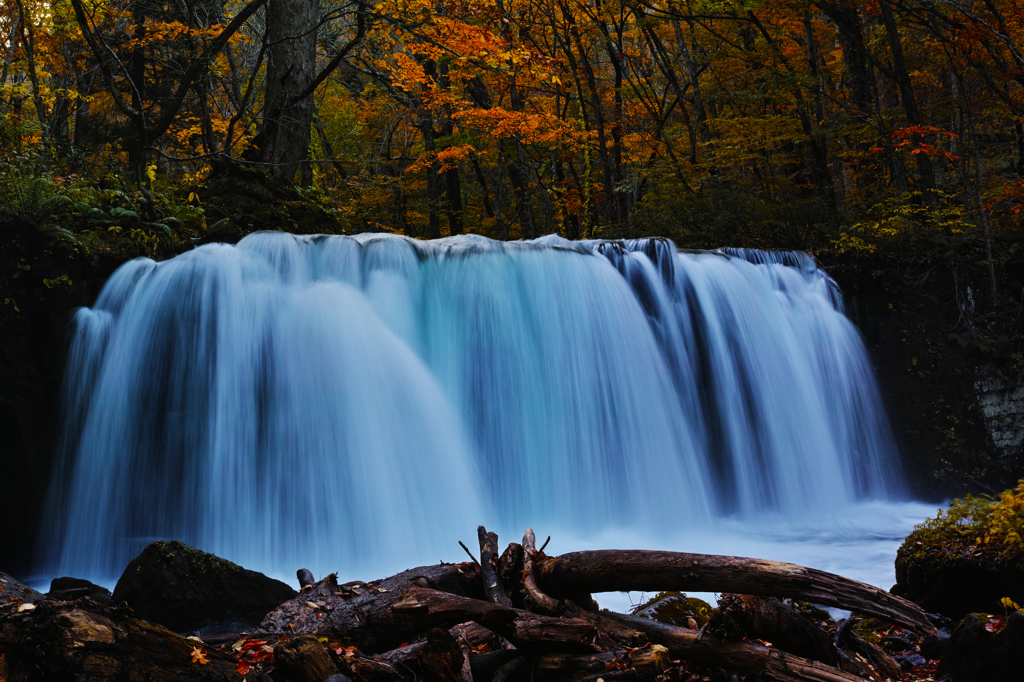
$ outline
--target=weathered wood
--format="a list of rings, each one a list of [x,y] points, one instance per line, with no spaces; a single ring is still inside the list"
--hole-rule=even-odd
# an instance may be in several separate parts
[[[266,615],[259,628],[262,632],[291,632],[295,634],[331,634],[345,639],[369,654],[392,650],[438,625],[448,627],[467,620],[439,623],[412,611],[392,609],[409,587],[419,587],[444,591],[478,600],[483,598],[478,569],[474,564],[467,562],[462,564],[446,564],[411,569],[383,580],[366,583],[359,581],[339,585],[333,574],[304,590],[296,597]]]
[[[440,628],[433,628],[427,635],[425,646],[421,649],[417,656],[417,660],[424,682],[462,682],[462,671],[464,660],[464,654],[458,643],[448,630]]]
[[[368,657],[357,651],[343,656],[336,656],[335,660],[345,675],[358,682],[406,682],[405,677],[390,665],[372,658]]]
[[[274,670],[273,675],[275,682],[321,682],[339,671],[328,652],[324,644],[312,635],[305,635],[274,646]]]
[[[563,609],[561,604],[537,587],[536,562],[539,556],[535,547],[535,536],[532,528],[527,530],[524,536],[522,545],[524,553],[523,564],[523,587],[526,593],[527,603],[528,608],[533,611],[550,615],[558,615]]]
[[[517,543],[510,543],[502,554],[499,563],[499,576],[513,606],[521,609],[524,605],[524,592],[522,587],[523,565],[523,547]]]
[[[795,655],[833,665],[838,664],[838,653],[830,635],[791,607],[772,597],[724,594],[719,599],[719,607],[713,614],[707,629],[709,633],[726,640],[759,639],[771,642],[774,647]]]
[[[663,591],[667,590],[721,592],[787,597],[833,606],[871,615],[902,626],[920,634],[935,634],[935,628],[917,605],[870,585],[818,570],[787,563],[742,557],[639,550],[599,550],[578,552],[542,559],[531,572],[539,589],[554,599],[578,592],[635,591]]]
[[[860,678],[819,662],[806,659],[752,642],[725,642],[705,635],[701,636],[696,631],[678,627],[643,618],[605,611],[604,615],[645,633],[652,643],[660,644],[668,649],[670,658],[685,660],[702,666],[729,668],[739,670],[745,674],[768,675],[778,682],[858,682]]]
[[[421,638],[398,648],[373,656],[376,660],[386,663],[396,668],[416,661],[419,653],[426,645],[426,638]],[[472,648],[497,638],[496,633],[471,621],[451,627],[449,631],[457,640],[463,641]]]
[[[486,531],[485,526],[481,525],[477,527],[480,549],[481,575],[484,589],[489,601],[507,606],[512,605],[499,574],[499,557],[497,553],[498,537],[496,533]]]
[[[636,648],[645,646],[649,641],[646,634],[607,616],[608,612],[594,612],[583,609],[573,603],[568,605],[564,615],[587,621],[597,630],[598,634],[595,644],[602,650],[611,651],[625,647]]]
[[[836,641],[840,647],[860,656],[869,663],[883,676],[889,678],[898,678],[901,673],[901,666],[880,647],[862,638],[853,630],[854,618],[850,618],[837,631]],[[855,666],[860,664],[855,662]]]
[[[469,659],[473,680],[477,682],[496,682],[500,671],[510,663],[517,660],[517,664],[508,669],[507,673],[510,674],[523,660],[521,653],[514,649],[503,649],[470,655]]]
[[[540,656],[530,671],[532,679],[540,681],[547,680],[567,680],[584,678],[593,675],[621,669],[635,669],[637,679],[654,679],[669,666],[668,648],[660,645],[650,645],[637,649],[627,649],[584,656],[573,656],[561,654]]]
[[[473,599],[426,588],[411,588],[404,593],[400,602],[394,604],[392,610],[397,613],[402,612],[435,626],[449,626],[471,620],[500,635],[524,651],[595,651],[593,642],[597,632],[592,624],[583,619],[549,617],[477,599]]]

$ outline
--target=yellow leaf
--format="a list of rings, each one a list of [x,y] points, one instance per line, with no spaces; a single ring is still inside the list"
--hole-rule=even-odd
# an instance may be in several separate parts
[[[191,655],[192,659],[192,663],[204,664],[202,665],[209,664],[204,652],[200,648],[196,647],[192,649]]]

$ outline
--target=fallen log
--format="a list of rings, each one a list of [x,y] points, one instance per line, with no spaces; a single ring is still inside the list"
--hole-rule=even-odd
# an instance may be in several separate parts
[[[529,678],[541,682],[548,680],[554,681],[571,680],[620,671],[633,670],[636,676],[632,679],[653,680],[664,672],[669,665],[669,655],[666,647],[659,645],[649,645],[636,649],[627,649],[583,656],[555,655],[540,656],[528,671]]]
[[[445,627],[471,620],[507,639],[518,648],[528,651],[541,652],[548,650],[565,651],[595,651],[596,628],[589,622],[581,618],[550,617],[476,599],[467,598],[441,591],[422,588],[411,588],[404,593],[401,600],[392,607],[393,611],[415,615],[422,622],[428,622],[435,626]]]
[[[840,625],[835,636],[836,644],[854,655],[853,665],[862,669],[865,663],[871,666],[885,677],[890,678],[897,678],[901,672],[901,666],[880,647],[863,639],[854,631],[853,626],[858,619],[852,617]]]
[[[408,666],[416,661],[420,652],[426,647],[426,639],[422,638],[418,640],[400,647],[374,656],[376,660],[398,668],[402,666]],[[473,648],[492,640],[497,639],[495,633],[473,622],[467,622],[455,626],[449,629],[450,634],[457,640]]]
[[[719,608],[712,613],[707,632],[725,640],[757,639],[770,641],[774,647],[795,655],[835,666],[838,662],[838,653],[830,635],[791,607],[772,597],[724,594],[719,597]]]
[[[538,587],[553,598],[563,598],[578,592],[641,591],[662,591],[669,590],[737,593],[791,598],[845,609],[874,616],[921,634],[936,634],[936,629],[917,605],[870,585],[818,570],[787,563],[741,557],[640,550],[598,550],[577,552],[543,559],[532,570]]]
[[[698,631],[678,627],[643,618],[604,611],[605,616],[646,634],[651,642],[666,647],[671,659],[680,659],[704,666],[736,669],[746,674],[767,674],[779,682],[859,682],[860,678],[819,662],[810,660],[752,642],[727,642],[702,634]]]
[[[444,624],[421,618],[416,612],[392,608],[409,588],[434,589],[459,595],[478,601],[484,597],[477,565],[467,562],[462,564],[444,564],[411,569],[385,579],[366,583],[361,581],[339,584],[334,574],[302,590],[297,597],[286,602],[265,616],[257,632],[305,634],[332,634],[347,640],[361,650],[372,653],[391,650],[439,625],[447,627],[472,619],[468,618]]]

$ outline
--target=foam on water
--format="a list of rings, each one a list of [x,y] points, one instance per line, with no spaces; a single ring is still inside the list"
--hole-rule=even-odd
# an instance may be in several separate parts
[[[897,458],[861,337],[844,314],[835,283],[806,255],[734,250],[712,253],[680,253],[666,240],[568,242],[553,236],[526,243],[500,243],[471,235],[429,242],[379,235],[311,237],[259,232],[234,245],[207,245],[160,264],[142,258],[125,265],[111,278],[93,308],[79,311],[65,383],[65,427],[46,517],[40,571],[112,581],[149,540],[174,537],[258,570],[290,577],[299,566],[367,577],[445,558],[483,522],[511,539],[528,526],[564,538],[551,549],[601,547],[621,532],[617,545],[752,555],[795,561],[772,547],[839,546],[844,533],[872,539],[867,525],[854,534],[847,521],[871,508],[914,509],[894,503],[904,494]],[[890,534],[894,511],[875,515]]]

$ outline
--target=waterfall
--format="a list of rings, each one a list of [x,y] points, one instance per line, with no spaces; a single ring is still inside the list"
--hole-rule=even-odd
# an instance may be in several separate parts
[[[898,460],[862,340],[844,313],[836,285],[807,254],[733,250],[687,254],[665,240],[569,242],[554,236],[506,244],[471,235],[426,242],[387,235],[315,236],[257,233],[234,245],[207,245],[161,263],[139,258],[116,271],[92,308],[77,311],[64,388],[64,430],[44,523],[41,563],[52,572],[114,580],[129,561],[152,539],[177,538],[259,570],[289,574],[301,564],[326,570],[438,559],[438,549],[472,537],[478,523],[514,532],[555,527],[584,535],[612,527],[660,529],[768,513],[792,519],[846,509],[861,500],[899,497],[903,492]]]

